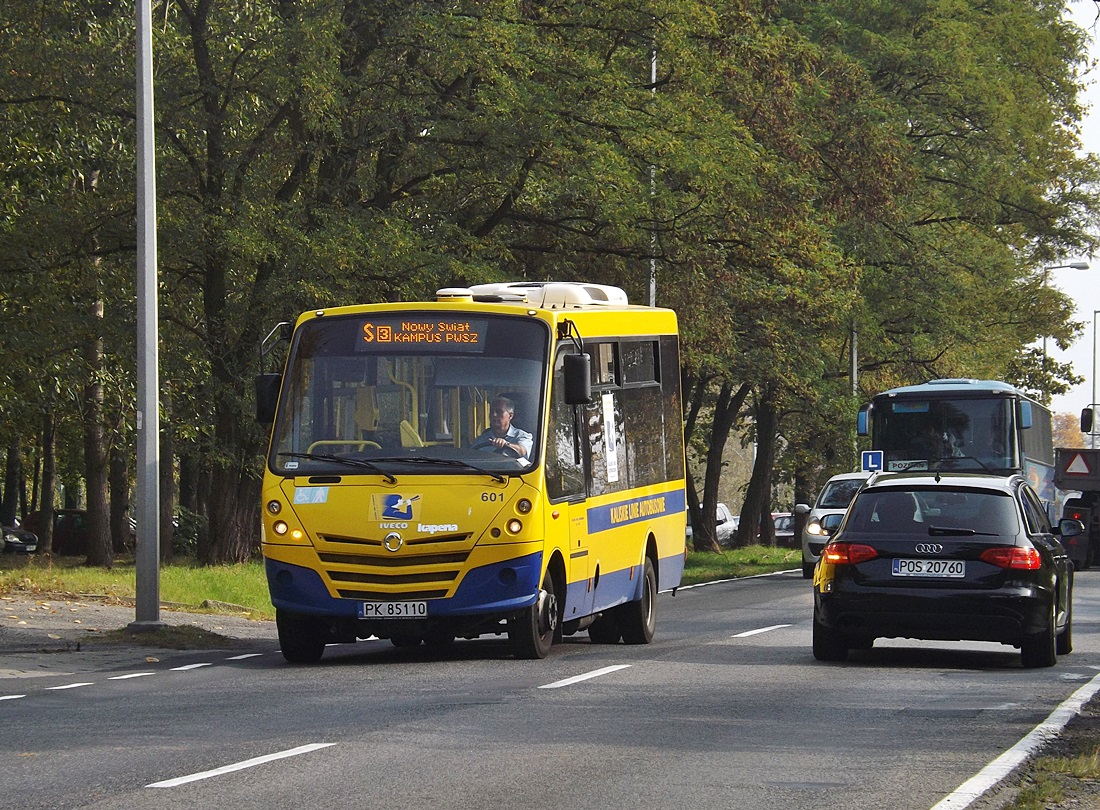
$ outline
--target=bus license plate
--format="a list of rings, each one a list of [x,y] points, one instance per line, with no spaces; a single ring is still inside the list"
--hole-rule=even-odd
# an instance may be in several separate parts
[[[905,577],[934,577],[961,578],[965,576],[965,560],[910,559],[904,559],[894,558],[892,572],[894,576]]]
[[[402,602],[394,601],[392,602],[364,602],[360,604],[359,618],[366,619],[390,619],[427,618],[427,601],[416,601]]]

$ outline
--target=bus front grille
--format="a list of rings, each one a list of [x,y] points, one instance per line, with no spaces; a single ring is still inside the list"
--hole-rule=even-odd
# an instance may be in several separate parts
[[[455,582],[461,574],[471,551],[465,547],[471,535],[418,538],[409,540],[396,552],[387,551],[380,540],[323,536],[325,551],[317,551],[326,575],[342,598],[383,601],[441,598],[448,596]]]

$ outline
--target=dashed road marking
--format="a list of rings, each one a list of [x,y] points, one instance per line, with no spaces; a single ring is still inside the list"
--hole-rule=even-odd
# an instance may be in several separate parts
[[[242,770],[277,760],[308,753],[335,745],[335,743],[314,743],[283,751],[254,758],[218,768],[149,784],[145,787],[156,788],[169,788]]]
[[[789,624],[779,624],[747,631],[732,636],[732,638],[745,638],[775,630],[793,626]]]
[[[558,688],[570,685],[586,680],[597,677],[627,668],[632,665],[624,664],[619,664],[606,667],[538,687],[541,689],[549,689]]]

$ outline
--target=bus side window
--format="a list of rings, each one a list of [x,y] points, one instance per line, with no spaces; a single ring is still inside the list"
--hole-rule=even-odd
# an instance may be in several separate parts
[[[585,478],[582,458],[578,458],[579,447],[577,439],[576,415],[574,407],[565,402],[564,392],[565,388],[563,365],[563,357],[568,352],[562,351],[557,354],[552,383],[548,432],[549,445],[545,452],[546,464],[547,493],[551,501],[585,496]]]

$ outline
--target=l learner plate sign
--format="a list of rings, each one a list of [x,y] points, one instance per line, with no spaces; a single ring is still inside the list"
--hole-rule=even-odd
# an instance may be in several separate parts
[[[393,602],[364,602],[360,604],[359,618],[366,619],[404,619],[427,618],[427,601]]]
[[[965,576],[965,560],[911,559],[905,559],[897,558],[893,560],[892,569],[893,576],[906,577],[961,578]]]

